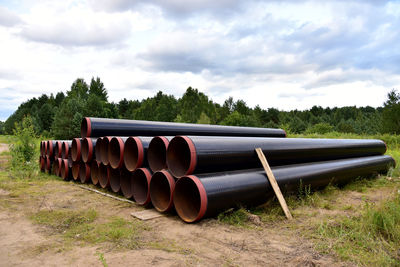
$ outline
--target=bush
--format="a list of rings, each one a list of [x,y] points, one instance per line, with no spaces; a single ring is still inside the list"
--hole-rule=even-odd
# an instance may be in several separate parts
[[[323,134],[328,133],[332,131],[333,131],[333,126],[328,123],[318,123],[310,127],[306,130],[306,133],[316,133]]]
[[[11,166],[12,170],[17,171],[28,171],[30,175],[37,167],[36,160],[35,162],[36,148],[37,146],[35,140],[36,136],[34,130],[32,118],[26,115],[20,123],[16,123],[13,132],[16,138],[15,143],[10,146],[11,157]]]

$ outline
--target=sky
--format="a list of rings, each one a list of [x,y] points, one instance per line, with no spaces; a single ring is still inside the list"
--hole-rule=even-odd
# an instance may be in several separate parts
[[[0,120],[4,120],[15,111],[20,104],[32,97],[68,90],[75,79],[84,78],[88,83],[92,77],[100,77],[108,91],[110,101],[117,102],[122,99],[141,99],[154,96],[158,90],[181,97],[187,87],[191,86],[208,95],[213,101],[221,103],[231,95],[235,100],[242,99],[251,107],[258,105],[265,109],[273,107],[282,110],[307,109],[317,104],[324,107],[345,106],[382,106],[390,89],[400,89],[400,1],[362,0],[310,1],[246,0],[191,0],[89,0],[85,1],[23,0],[8,1],[0,0]]]

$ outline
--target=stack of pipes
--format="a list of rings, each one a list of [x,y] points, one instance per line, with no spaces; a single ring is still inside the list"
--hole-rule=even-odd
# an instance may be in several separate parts
[[[82,183],[90,182],[103,188],[107,188],[143,206],[153,206],[160,212],[169,212],[175,209],[179,217],[186,222],[195,222],[203,218],[216,215],[226,209],[240,205],[247,206],[265,203],[273,194],[269,182],[255,151],[257,147],[261,148],[270,164],[279,185],[284,192],[298,190],[299,186],[310,186],[315,190],[331,183],[342,184],[358,177],[387,172],[390,167],[396,165],[392,157],[383,155],[386,151],[386,145],[382,140],[285,138],[287,133],[280,129],[193,124],[93,118],[84,118],[81,127],[81,137],[68,140],[41,142],[40,169],[50,173],[52,164],[53,173],[60,176],[65,180],[73,179]]]

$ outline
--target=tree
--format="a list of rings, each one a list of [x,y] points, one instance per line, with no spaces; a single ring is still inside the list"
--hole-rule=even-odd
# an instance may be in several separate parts
[[[2,121],[0,121],[0,135],[3,134],[4,134],[4,122]]]
[[[308,128],[306,131],[306,133],[314,133],[323,134],[331,132],[333,130],[333,126],[327,123],[320,123],[313,125],[314,126]]]
[[[88,95],[88,86],[84,80],[85,79],[79,78],[78,79],[74,81],[74,82],[71,86],[71,90],[67,92],[67,97],[71,98],[86,99],[87,99]]]
[[[75,98],[70,99],[66,98],[61,105],[55,116],[52,127],[52,133],[56,139],[71,139],[80,135],[80,124],[83,116],[80,112],[84,111],[84,104],[83,100]]]
[[[104,86],[103,82],[101,82],[99,77],[98,77],[95,79],[92,77],[89,89],[89,95],[94,95],[98,96],[100,100],[107,102],[108,98],[108,94],[106,89]]]
[[[384,131],[388,133],[400,134],[400,95],[397,91],[393,89],[388,93],[387,98],[388,98],[384,105],[382,116],[382,120]]]
[[[47,130],[45,131],[50,131],[51,126],[54,118],[54,111],[50,104],[46,103],[40,109],[38,113],[38,117],[41,130],[41,132]]]

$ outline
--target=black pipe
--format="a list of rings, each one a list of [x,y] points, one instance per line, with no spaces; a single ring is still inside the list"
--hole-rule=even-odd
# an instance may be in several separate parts
[[[129,137],[113,137],[109,143],[108,146],[108,160],[111,167],[115,169],[120,168],[123,166],[124,160],[124,151],[125,143],[128,138]]]
[[[120,173],[120,169],[116,169],[112,168],[109,165],[109,181],[111,189],[113,192],[117,193],[120,191],[121,187],[120,180],[121,180]]]
[[[69,141],[63,141],[62,144],[62,150],[61,157],[64,159],[70,159],[72,162],[71,152],[70,154],[71,150],[70,152],[71,149],[72,141],[68,140]]]
[[[132,187],[131,182],[132,176],[132,172],[131,172],[124,167],[123,166],[120,170],[121,176],[120,180],[120,184],[121,190],[125,198],[129,198],[128,199],[132,198]]]
[[[151,203],[149,186],[152,174],[151,173],[149,169],[145,168],[138,168],[132,173],[131,186],[132,194],[137,204],[141,205],[146,206]]]
[[[47,143],[47,151],[46,155],[50,157],[53,157],[54,156],[54,152],[56,144],[56,140],[48,140]]]
[[[104,165],[108,165],[109,163],[108,153],[109,143],[111,141],[112,137],[110,136],[104,136],[101,142],[100,150],[101,156],[101,161]]]
[[[63,159],[61,165],[61,177],[66,181],[70,180],[72,176],[71,172],[71,167],[69,165],[68,159]]]
[[[53,160],[55,159],[51,158],[53,157],[47,156],[45,158],[45,172],[49,174],[51,174]]]
[[[204,217],[212,216],[217,214],[225,209],[240,205],[248,206],[261,204],[266,202],[269,197],[273,194],[268,180],[264,171],[259,169],[252,169],[252,170],[230,171],[232,172],[193,175],[189,175],[179,179],[175,184],[174,201],[175,208],[179,216],[186,222],[194,222],[199,220]],[[388,168],[396,163],[391,156],[373,156],[367,157],[298,164],[275,167],[271,168],[280,187],[283,192],[299,190],[299,185],[309,186],[313,189],[320,188],[329,184],[342,184],[349,181],[350,179],[373,174],[387,172]]]
[[[95,148],[95,157],[97,161],[102,162],[101,157],[101,149],[103,137],[99,137],[98,139],[97,137]]]
[[[97,161],[95,160],[93,161],[92,161],[90,166],[91,174],[91,180],[94,185],[98,185],[99,181],[99,164],[101,164]]]
[[[175,178],[166,170],[160,170],[162,171],[155,172],[152,177],[150,183],[150,195],[151,201],[154,207],[160,212],[167,212],[173,209],[173,195],[175,187]]]
[[[249,136],[272,137],[286,137],[285,131],[281,129],[261,128],[250,127],[228,126],[184,123],[163,122],[151,121],[129,120],[98,118],[85,117],[82,121],[81,126],[81,137],[88,137],[113,136],[154,136],[163,135],[167,136],[182,135],[201,135],[224,136]]]
[[[123,158],[124,164],[127,170],[131,171],[135,171],[137,168],[146,167],[148,166],[147,155],[147,151],[150,143],[153,137],[129,137],[125,142],[125,148],[123,152]]]
[[[147,159],[149,167],[153,172],[159,171],[167,168],[166,158],[167,150],[169,143],[172,139],[174,137],[170,136],[155,136],[151,141],[148,147],[147,154]]]
[[[167,165],[172,174],[176,177],[180,177],[194,173],[201,173],[254,168],[260,167],[260,163],[254,148],[260,147],[263,151],[270,165],[274,166],[307,162],[356,157],[378,155],[384,154],[386,150],[386,146],[384,142],[380,140],[342,139],[320,139],[298,138],[270,138],[248,137],[222,137],[200,136],[177,136],[172,139],[168,147],[167,154]]]
[[[77,161],[81,161],[81,147],[82,139],[80,138],[73,138],[71,145],[71,157],[72,161],[76,162]]]
[[[79,176],[81,183],[87,183],[89,182],[91,178],[91,174],[90,165],[88,163],[80,162],[79,172]]]
[[[91,162],[94,158],[95,160],[95,148],[97,140],[96,138],[84,138],[81,143],[82,144],[81,149],[81,153],[82,161],[86,163]]]
[[[54,156],[57,158],[61,158],[62,156],[62,145],[64,141],[69,141],[67,140],[57,140],[56,143],[54,150]]]
[[[110,172],[109,171],[110,167],[102,163],[100,164],[99,165],[99,169],[98,174],[99,184],[102,188],[106,188],[109,187],[110,184],[109,175]]]

